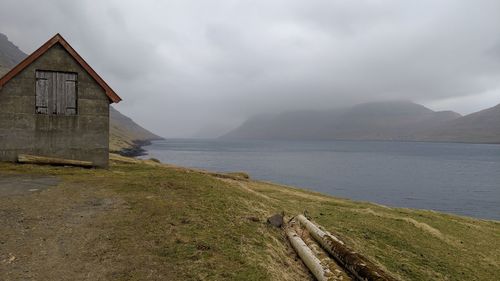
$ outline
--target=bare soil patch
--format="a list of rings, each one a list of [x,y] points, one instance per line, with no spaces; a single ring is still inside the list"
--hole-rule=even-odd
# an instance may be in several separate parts
[[[22,175],[8,175],[0,174],[0,197],[10,196],[17,195],[23,195],[28,193],[35,192],[43,190],[52,186],[56,186],[60,182],[59,178],[51,176],[44,176]]]
[[[0,178],[0,238],[0,280],[102,280],[116,270],[117,265],[109,262],[109,255],[112,251],[112,246],[108,239],[108,232],[105,226],[107,215],[116,215],[127,208],[122,200],[101,192],[94,187],[81,184],[74,184],[63,186],[57,186],[61,179],[49,176],[10,175]]]

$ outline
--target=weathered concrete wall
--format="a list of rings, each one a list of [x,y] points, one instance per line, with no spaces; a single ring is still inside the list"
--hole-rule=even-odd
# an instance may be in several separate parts
[[[0,161],[17,161],[17,155],[22,153],[89,161],[100,167],[107,167],[108,163],[109,141],[109,100],[104,91],[93,79],[60,45],[56,44],[43,55],[7,83],[0,90]],[[77,91],[78,105],[77,115],[73,116],[47,115],[35,114],[35,70],[46,70],[70,72],[78,73]]]

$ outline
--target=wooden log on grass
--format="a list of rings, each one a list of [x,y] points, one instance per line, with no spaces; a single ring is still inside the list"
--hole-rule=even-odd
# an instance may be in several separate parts
[[[312,251],[298,235],[295,230],[291,227],[287,227],[285,231],[288,238],[293,247],[301,259],[307,267],[317,280],[321,281],[334,280],[332,272],[328,268],[324,268],[320,260],[316,257]]]
[[[389,275],[367,259],[358,253],[350,249],[338,238],[328,232],[321,229],[309,220],[304,215],[298,215],[296,218],[309,232],[312,237],[346,269],[354,275],[358,280],[381,281],[395,281],[398,280]]]
[[[88,161],[75,160],[59,158],[51,157],[40,156],[24,154],[18,154],[18,163],[33,164],[58,165],[61,166],[76,166],[89,168],[94,166],[92,162]]]

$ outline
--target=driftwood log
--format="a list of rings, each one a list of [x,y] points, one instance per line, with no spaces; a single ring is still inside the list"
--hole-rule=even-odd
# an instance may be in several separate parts
[[[312,251],[302,239],[298,235],[295,230],[291,227],[287,227],[285,231],[288,238],[293,247],[301,259],[318,281],[323,281],[334,280],[333,275],[330,270],[322,265],[320,260],[316,257]]]
[[[395,281],[397,280],[379,268],[371,262],[356,252],[350,249],[338,238],[328,232],[321,229],[302,215],[298,215],[296,218],[309,232],[312,237],[346,269],[355,276],[358,280],[381,281]]]
[[[18,163],[33,164],[59,165],[61,166],[65,165],[70,166],[76,166],[89,168],[94,166],[92,162],[88,161],[84,161],[67,159],[57,158],[51,157],[39,156],[23,154],[19,154],[18,157]]]

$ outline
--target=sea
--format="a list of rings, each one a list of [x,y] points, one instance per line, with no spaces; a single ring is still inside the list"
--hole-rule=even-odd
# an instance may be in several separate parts
[[[214,171],[224,172],[245,171],[254,179],[268,181],[298,187],[348,199],[373,202],[394,207],[426,209],[484,219],[500,220],[500,144],[475,144],[383,141],[267,141],[245,140],[195,139],[168,139],[156,141],[144,148],[148,154],[142,158],[156,158],[165,163]]]

